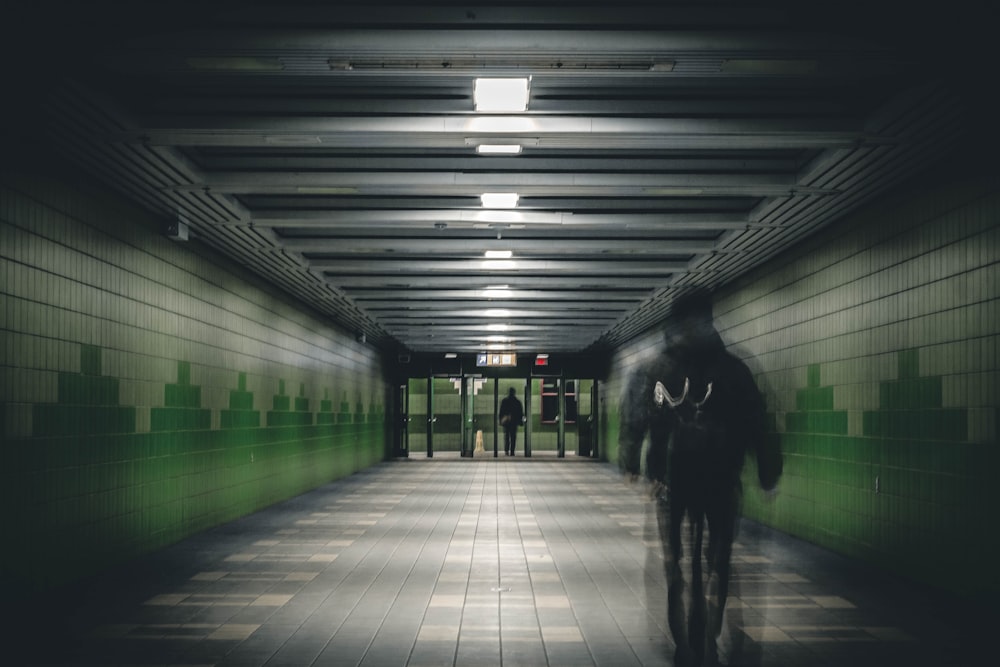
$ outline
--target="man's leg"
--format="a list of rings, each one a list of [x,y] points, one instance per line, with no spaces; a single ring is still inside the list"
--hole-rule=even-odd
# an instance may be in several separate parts
[[[694,655],[689,641],[687,611],[684,599],[684,590],[686,586],[681,567],[682,553],[681,529],[684,517],[683,505],[675,499],[669,498],[669,491],[659,496],[656,501],[657,518],[664,556],[664,565],[668,590],[667,603],[667,622],[675,645],[674,664],[679,667],[693,664]]]

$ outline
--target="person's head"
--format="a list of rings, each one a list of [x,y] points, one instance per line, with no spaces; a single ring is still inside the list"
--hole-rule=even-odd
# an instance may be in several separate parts
[[[702,289],[696,289],[682,295],[675,300],[668,316],[665,334],[668,342],[692,342],[707,336],[714,330],[712,316],[712,301],[709,293]]]
[[[509,389],[508,395],[511,397],[515,397],[516,395],[516,389],[512,387]]]

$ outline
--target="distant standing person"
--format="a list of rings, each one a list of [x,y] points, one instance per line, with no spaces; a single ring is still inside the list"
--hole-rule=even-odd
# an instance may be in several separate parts
[[[513,387],[509,389],[509,395],[501,401],[499,412],[499,420],[504,429],[504,442],[506,455],[515,456],[517,434],[519,425],[522,423],[524,417],[522,404],[516,395],[516,391]]]

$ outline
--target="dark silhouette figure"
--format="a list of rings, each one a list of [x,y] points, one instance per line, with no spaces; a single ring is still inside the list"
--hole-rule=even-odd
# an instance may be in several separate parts
[[[633,478],[639,474],[642,444],[648,432],[650,440],[646,458],[646,474],[653,485],[668,585],[667,611],[669,628],[676,646],[675,665],[716,664],[717,648],[728,591],[732,546],[736,533],[742,490],[740,476],[747,451],[756,454],[760,485],[767,490],[774,488],[782,471],[782,458],[776,439],[765,437],[765,403],[746,365],[727,351],[711,320],[711,303],[707,295],[699,292],[680,298],[670,313],[664,351],[636,375],[626,389],[621,406],[620,465]],[[682,568],[682,523],[688,518],[691,542],[689,602],[685,610],[685,580]],[[708,526],[708,543],[704,550],[707,572],[702,571],[705,522]]]
[[[498,415],[500,423],[503,427],[504,431],[504,438],[505,454],[513,456],[515,453],[518,428],[522,422],[524,417],[522,404],[516,395],[516,390],[510,387],[508,396],[504,398],[501,402]]]

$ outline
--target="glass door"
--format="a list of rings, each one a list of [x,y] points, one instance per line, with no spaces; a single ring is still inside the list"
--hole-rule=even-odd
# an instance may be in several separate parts
[[[395,455],[398,457],[409,457],[409,388],[408,384],[402,384],[397,387],[396,407],[397,425],[395,437]]]
[[[462,456],[473,456],[478,452],[480,456],[485,454],[485,435],[482,428],[478,405],[486,402],[478,399],[480,393],[485,385],[485,380],[478,376],[464,376],[462,390],[462,424],[461,441],[462,445],[461,452]]]

